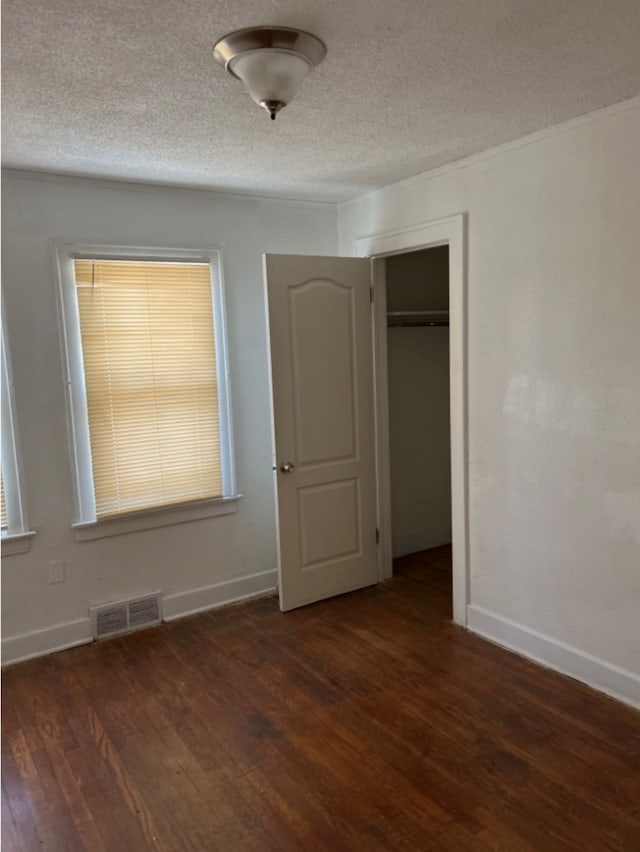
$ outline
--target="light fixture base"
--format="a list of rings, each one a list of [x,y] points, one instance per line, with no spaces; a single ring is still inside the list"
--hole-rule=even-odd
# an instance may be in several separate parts
[[[308,32],[286,27],[261,26],[233,31],[222,38],[214,44],[213,51],[214,59],[225,67],[232,74],[236,76],[229,66],[229,62],[240,54],[249,51],[271,49],[291,52],[299,55],[306,59],[313,68],[320,63],[326,54],[326,47],[320,39]]]

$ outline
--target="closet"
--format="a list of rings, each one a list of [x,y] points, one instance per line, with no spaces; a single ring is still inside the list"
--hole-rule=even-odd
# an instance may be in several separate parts
[[[451,509],[449,371],[449,246],[438,247],[392,256],[385,259],[391,486],[392,552],[394,558],[426,550],[451,541]]]

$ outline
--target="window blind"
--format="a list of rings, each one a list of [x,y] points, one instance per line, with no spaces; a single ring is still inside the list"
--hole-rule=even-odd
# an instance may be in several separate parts
[[[1,467],[0,468],[0,504],[1,526],[2,531],[7,530],[8,524],[4,486],[4,476],[3,478]]]
[[[223,494],[218,394],[210,267],[208,263],[98,260],[74,260],[76,294],[79,312],[97,519],[133,511],[199,499],[219,497]]]

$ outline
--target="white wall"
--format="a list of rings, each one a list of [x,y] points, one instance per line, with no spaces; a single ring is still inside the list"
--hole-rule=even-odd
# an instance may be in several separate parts
[[[596,657],[595,664],[625,668],[626,686],[640,697],[640,681],[626,676],[640,671],[640,329],[640,101],[634,100],[548,132],[342,205],[339,210],[340,252],[353,255],[355,238],[407,227],[460,212],[468,213],[468,362],[471,613],[476,609],[513,636],[535,637],[547,648]]]
[[[387,333],[392,531],[392,555],[397,557],[451,542],[451,498],[449,388],[449,333],[447,327],[389,327]],[[390,257],[385,260],[388,311],[448,310],[448,248],[444,246]]]
[[[6,659],[88,637],[87,608],[89,604],[159,589],[169,596],[261,573],[259,580],[233,583],[173,600],[173,611],[184,610],[275,584],[276,548],[271,458],[271,437],[261,253],[335,254],[337,237],[334,206],[30,175],[10,172],[5,175],[3,201],[3,294],[14,375],[17,420],[21,442],[29,526],[37,531],[29,553],[4,558],[2,568],[2,622]],[[71,530],[73,498],[54,276],[48,245],[51,238],[152,246],[221,247],[226,288],[238,487],[244,497],[236,514],[94,541],[77,542]],[[68,579],[60,585],[48,585],[48,561],[64,559]],[[45,628],[45,634],[23,636]]]

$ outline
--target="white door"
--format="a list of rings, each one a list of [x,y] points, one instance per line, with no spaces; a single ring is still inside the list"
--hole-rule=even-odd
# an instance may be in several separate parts
[[[279,582],[281,610],[287,610],[378,582],[376,531],[376,499],[370,263],[368,259],[272,255],[264,256],[268,303],[275,438],[275,468],[279,539]]]

